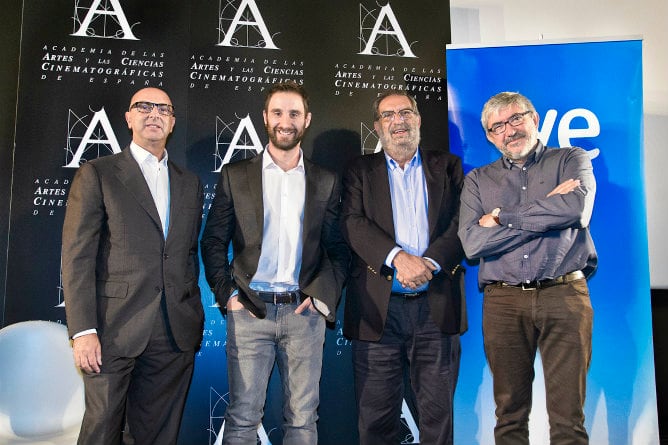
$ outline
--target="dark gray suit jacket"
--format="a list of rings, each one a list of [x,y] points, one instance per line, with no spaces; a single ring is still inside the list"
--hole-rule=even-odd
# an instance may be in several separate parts
[[[208,215],[201,242],[203,261],[207,280],[220,306],[224,308],[233,290],[239,290],[239,301],[250,311],[260,319],[266,316],[265,304],[250,287],[250,281],[256,273],[261,251],[264,223],[264,212],[262,186],[262,153],[254,158],[223,166],[217,186],[215,197]],[[302,239],[303,243],[302,261],[299,279],[299,287],[302,292],[325,303],[329,310],[328,320],[333,321],[345,278],[345,274],[349,261],[349,252],[340,234],[338,221],[340,204],[340,182],[335,174],[309,161],[304,159],[306,183]],[[232,263],[228,260],[228,248],[232,241],[234,259]]]
[[[381,152],[371,155],[362,156],[351,162],[343,181],[343,202],[341,219],[342,233],[353,252],[351,271],[347,287],[344,323],[344,334],[350,338],[376,342],[381,337],[386,320],[394,270],[384,265],[388,253],[396,246],[391,197],[385,155]],[[459,208],[459,197],[463,182],[462,162],[457,156],[444,152],[420,150],[428,195],[429,246],[423,255],[436,261],[443,268],[430,282],[428,292],[429,304],[432,318],[444,333],[454,334],[465,330],[464,301],[460,291],[453,292],[452,272],[464,258],[462,246],[457,235]]]
[[[134,356],[143,351],[149,339],[155,315],[160,313],[160,300],[164,289],[168,319],[175,342],[182,351],[194,350],[200,344],[204,317],[198,281],[199,266],[197,244],[202,212],[202,188],[198,177],[170,161],[168,165],[170,186],[170,225],[166,241],[155,204],[138,164],[127,147],[123,152],[84,163],[77,171],[69,194],[63,232],[62,267],[64,295],[68,328],[70,335],[92,328],[97,328],[103,351],[122,356]]]

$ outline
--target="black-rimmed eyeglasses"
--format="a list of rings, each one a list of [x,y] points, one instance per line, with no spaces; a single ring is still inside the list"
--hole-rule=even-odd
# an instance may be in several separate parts
[[[513,114],[508,120],[500,122],[495,123],[487,130],[491,133],[498,135],[504,133],[506,128],[506,124],[510,124],[512,127],[516,127],[522,124],[524,120],[524,116],[533,111],[529,110],[524,112],[520,113]]]
[[[147,113],[151,113],[154,108],[155,107],[160,115],[169,116],[174,116],[174,108],[172,105],[163,103],[155,103],[144,101],[139,101],[134,103],[130,107],[130,109],[136,108],[139,112],[149,114]]]

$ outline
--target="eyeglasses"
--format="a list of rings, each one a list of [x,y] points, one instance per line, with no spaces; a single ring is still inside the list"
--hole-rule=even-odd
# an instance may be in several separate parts
[[[517,113],[513,115],[507,120],[502,122],[498,122],[492,125],[488,130],[491,133],[498,135],[504,133],[506,128],[506,124],[510,124],[512,127],[516,127],[522,124],[524,120],[524,116],[533,111],[529,110],[521,113]]]
[[[174,116],[174,107],[169,104],[159,103],[155,103],[144,101],[139,101],[134,103],[130,107],[130,109],[136,108],[139,112],[147,114],[152,112],[155,106],[156,107],[160,115],[169,116]]]
[[[409,109],[404,109],[397,112],[393,111],[385,111],[380,113],[380,118],[385,122],[390,122],[394,119],[395,115],[398,116],[401,121],[410,121],[416,114],[415,110]]]

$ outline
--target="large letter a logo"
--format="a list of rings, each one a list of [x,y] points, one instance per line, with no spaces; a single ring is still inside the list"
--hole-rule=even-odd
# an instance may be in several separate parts
[[[130,26],[120,5],[119,0],[94,0],[87,12],[78,29],[71,35],[81,37],[91,37],[132,40],[138,40],[133,34]],[[77,0],[74,13],[75,29],[80,16],[78,11],[85,8],[79,6],[79,1]]]
[[[386,56],[416,57],[412,51],[408,42],[389,3],[382,7],[375,21],[375,23],[369,36],[365,38],[365,30],[369,29],[364,25],[373,18],[373,11],[369,11],[360,4],[360,45],[366,44],[364,48],[359,54],[365,55]]]
[[[258,8],[254,0],[242,0],[228,27],[223,24],[230,21],[227,11],[234,8],[229,0],[228,5],[219,12],[219,42],[217,46],[242,47],[252,48],[279,49],[274,43],[268,29]],[[225,37],[220,42],[220,33]]]
[[[94,114],[83,135],[80,139],[79,143],[76,149],[72,149],[72,142],[79,138],[74,134],[75,130],[83,123],[81,119],[75,116],[74,123],[69,124],[68,144],[67,153],[73,155],[64,167],[67,168],[78,168],[84,155],[89,148],[97,148],[94,158],[99,157],[103,151],[114,153],[119,153],[121,150],[118,142],[108,117],[103,107]]]

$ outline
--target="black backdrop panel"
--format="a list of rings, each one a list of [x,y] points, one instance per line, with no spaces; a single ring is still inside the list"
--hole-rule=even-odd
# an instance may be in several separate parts
[[[101,0],[24,1],[14,174],[6,290],[5,324],[36,318],[65,322],[60,276],[61,231],[70,183],[79,163],[123,149],[131,140],[123,116],[132,94],[144,85],[166,89],[177,110],[177,125],[168,145],[170,158],[198,173],[205,187],[204,219],[214,195],[218,172],[223,164],[255,155],[267,142],[261,114],[266,89],[276,81],[293,80],[303,84],[311,96],[312,123],[303,145],[306,156],[340,172],[351,157],[376,150],[378,140],[373,132],[371,104],[378,93],[387,89],[408,90],[416,97],[422,114],[422,147],[447,151],[447,107],[444,54],[450,35],[448,2],[394,0],[383,6],[373,1],[316,2],[303,0],[139,1]],[[180,444],[216,443],[227,401],[225,323],[203,278],[199,279],[207,318],[203,345],[198,354],[194,379],[182,427]],[[357,441],[349,342],[342,336],[340,319],[327,332],[322,380],[319,430],[321,444],[351,444]],[[262,443],[281,444],[281,389],[274,374],[269,388],[265,419],[259,436]],[[406,443],[411,443],[410,419],[406,419]]]
[[[18,68],[20,31],[21,1],[17,0],[3,2],[3,12],[0,18],[0,58],[3,62],[0,72],[0,191],[0,234],[4,235],[0,238],[0,271],[0,290],[0,327],[4,326],[5,284],[5,273],[7,262],[7,236],[9,221],[10,190],[12,175],[13,136],[14,132]]]

